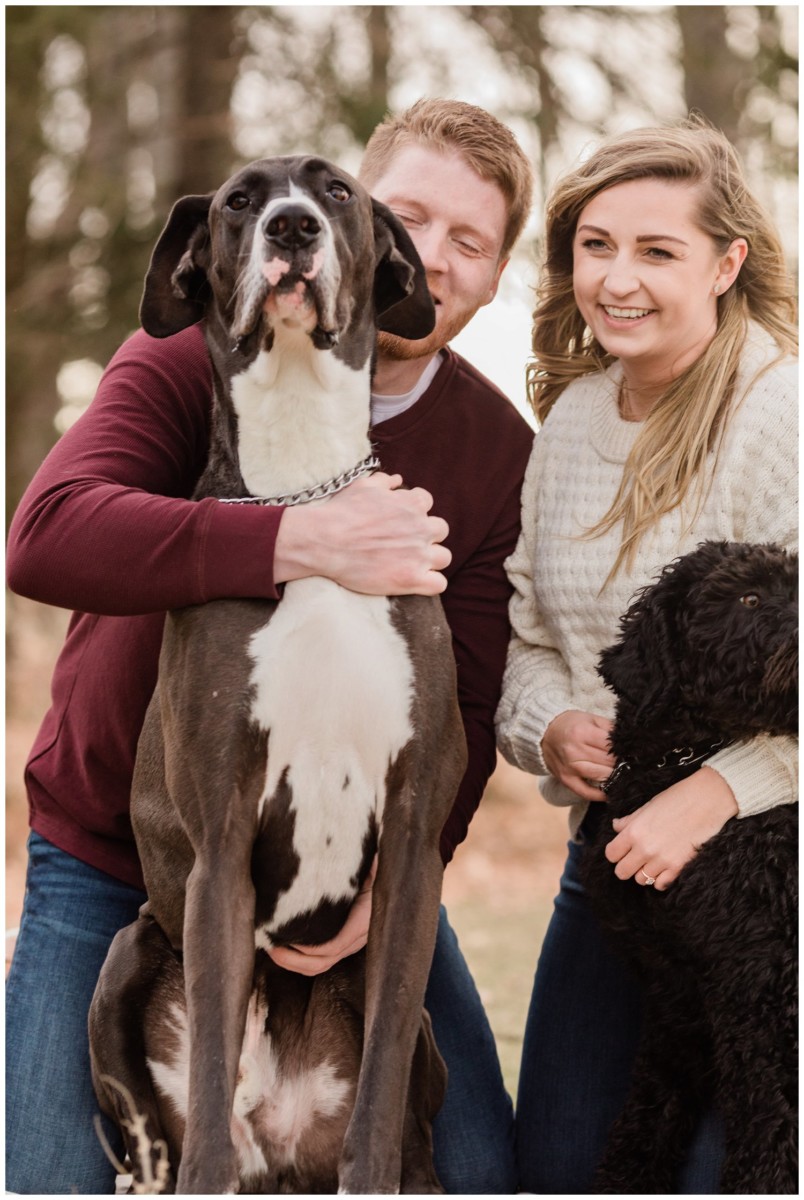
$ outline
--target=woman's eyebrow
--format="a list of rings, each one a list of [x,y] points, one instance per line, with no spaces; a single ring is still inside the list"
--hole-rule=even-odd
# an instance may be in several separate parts
[[[645,234],[643,235],[638,235],[636,239],[637,243],[659,241],[663,240],[670,241],[686,246],[689,245],[684,240],[667,234]],[[608,230],[593,225],[585,224],[577,228],[576,233],[587,231],[596,233],[607,237],[611,236]]]
[[[650,241],[659,241],[664,240],[673,242],[685,246],[689,245],[683,239],[665,234],[647,234],[637,236],[636,240],[638,243]]]

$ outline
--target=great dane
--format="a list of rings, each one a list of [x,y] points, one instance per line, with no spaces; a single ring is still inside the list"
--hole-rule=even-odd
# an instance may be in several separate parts
[[[122,1088],[129,1093],[151,1141],[166,1140],[171,1168],[168,1186],[184,1193],[271,1192],[423,1193],[441,1191],[433,1169],[430,1124],[443,1096],[444,1072],[422,1004],[435,938],[442,872],[438,839],[463,773],[466,755],[449,630],[438,598],[361,596],[321,577],[287,583],[281,601],[215,601],[167,615],[157,688],[140,739],[132,797],[132,816],[149,898],[139,919],[115,938],[89,1014],[93,1076],[101,1106],[123,1129],[136,1173],[147,1172]],[[434,311],[421,264],[402,223],[355,180],[320,157],[284,157],[251,163],[212,194],[177,202],[152,256],[140,313],[146,332],[164,338],[203,318],[214,380],[211,455],[194,497],[200,502],[317,502],[373,466],[369,436],[370,383],[377,327],[416,340],[433,329]],[[319,944],[336,935],[377,855],[368,949],[312,980],[276,967],[265,948],[292,943]]]

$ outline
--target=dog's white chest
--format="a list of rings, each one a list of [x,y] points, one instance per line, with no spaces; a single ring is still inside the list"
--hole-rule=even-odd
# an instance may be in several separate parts
[[[290,889],[282,894],[270,925],[275,929],[326,899],[335,901],[352,896],[364,852],[363,841],[372,816],[380,829],[388,770],[412,735],[410,712],[414,673],[405,642],[392,623],[388,598],[359,595],[317,577],[290,583],[270,623],[253,635],[249,649],[254,665],[250,681],[253,689],[252,718],[268,735],[268,763],[261,807],[270,802],[281,779],[289,789],[294,820],[293,839],[300,866]],[[267,945],[258,932],[258,945]]]
[[[369,365],[355,371],[332,356],[312,349],[306,336],[291,338],[277,334],[277,348],[270,352],[262,351],[245,372],[231,379],[231,394],[238,421],[238,460],[245,484],[254,495],[276,495],[319,484],[339,475],[369,453],[368,420]],[[291,341],[292,354],[287,352],[286,342]]]

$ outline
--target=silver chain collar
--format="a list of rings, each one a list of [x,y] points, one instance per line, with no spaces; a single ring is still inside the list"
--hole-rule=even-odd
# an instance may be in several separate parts
[[[290,494],[267,497],[218,498],[220,503],[235,504],[246,504],[264,506],[292,506],[326,498],[340,491],[358,478],[379,468],[381,464],[377,456],[373,453],[347,471],[325,483]]]

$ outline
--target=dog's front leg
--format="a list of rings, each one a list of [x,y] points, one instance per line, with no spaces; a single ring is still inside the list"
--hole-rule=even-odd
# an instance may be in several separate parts
[[[220,847],[198,854],[187,884],[184,941],[184,968],[190,1048],[188,1112],[177,1191],[184,1194],[211,1194],[234,1193],[239,1190],[236,1155],[231,1136],[231,1116],[254,964],[254,891],[249,872],[250,843],[234,856],[231,844],[224,854]]]
[[[417,790],[408,783],[396,800],[397,814],[384,824],[367,952],[366,1005],[364,1049],[355,1105],[344,1143],[339,1174],[340,1192],[352,1194],[393,1194],[400,1190],[403,1133],[413,1056],[421,1026],[423,1000],[435,943],[443,866],[435,838],[423,837],[416,802]]]

